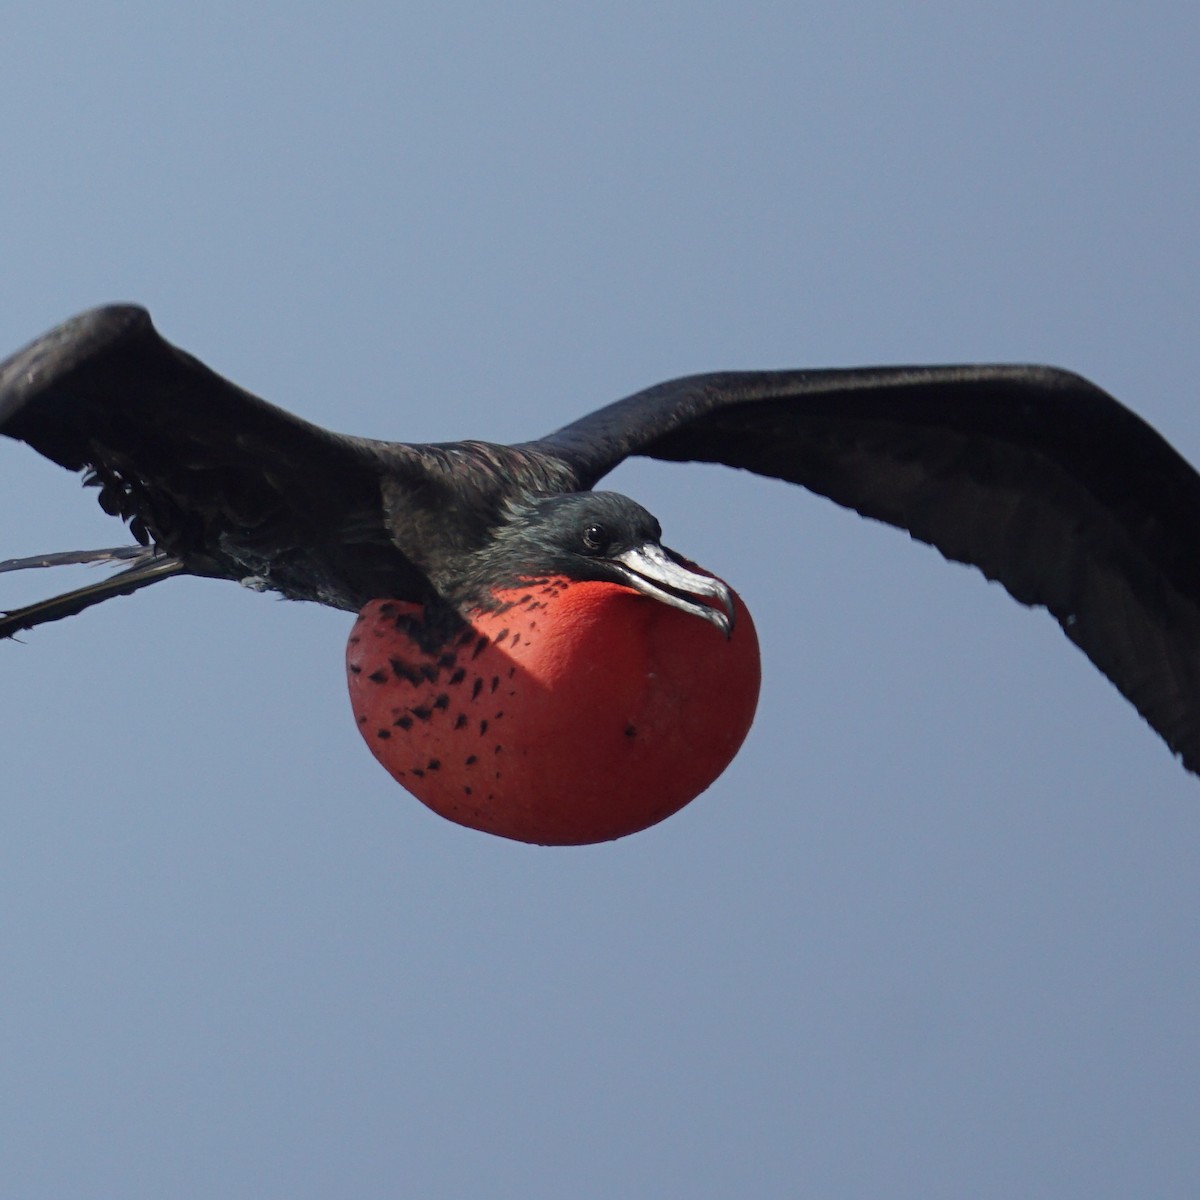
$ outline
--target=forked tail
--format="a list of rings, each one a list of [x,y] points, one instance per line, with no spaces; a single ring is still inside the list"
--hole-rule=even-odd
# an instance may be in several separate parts
[[[20,632],[48,622],[72,616],[91,606],[116,596],[126,595],[158,581],[183,572],[185,568],[181,559],[143,546],[126,546],[99,550],[62,552],[0,562],[0,572],[85,563],[113,563],[127,561],[132,564],[104,580],[0,615],[0,639],[11,638]]]

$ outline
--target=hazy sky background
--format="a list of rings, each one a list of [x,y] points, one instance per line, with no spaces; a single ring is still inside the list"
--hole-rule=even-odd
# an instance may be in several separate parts
[[[464,830],[432,816],[385,775],[358,739],[345,694],[342,655],[350,617],[208,581],[175,581],[0,647],[4,801],[0,817],[0,1192],[6,1197],[1042,1197],[1193,1196],[1200,1187],[1200,787],[1051,621],[928,549],[788,486],[723,469],[635,463],[612,478],[660,517],[669,543],[734,583],[755,613],[765,658],[760,716],[740,757],[709,792],[657,829],[600,848],[536,850]],[[99,301],[145,302],[164,334],[251,390],[326,426],[387,438],[522,440],[659,379],[701,370],[987,360],[1047,361],[1080,370],[1150,419],[1192,462],[1200,462],[1199,9],[1194,3],[352,4],[10,3],[5,10],[0,98],[0,353]],[[122,532],[67,473],[7,441],[0,448],[0,557],[122,541]],[[8,608],[76,581],[42,573],[0,580]]]

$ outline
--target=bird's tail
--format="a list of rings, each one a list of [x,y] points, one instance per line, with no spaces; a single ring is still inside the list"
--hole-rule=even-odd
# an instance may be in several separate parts
[[[151,547],[123,546],[99,550],[62,552],[0,562],[0,573],[24,569],[86,563],[108,563],[129,562],[128,566],[103,581],[0,615],[0,639],[11,638],[20,632],[48,622],[74,615],[93,605],[116,596],[127,595],[146,586],[185,571],[183,561],[175,556],[164,554]]]

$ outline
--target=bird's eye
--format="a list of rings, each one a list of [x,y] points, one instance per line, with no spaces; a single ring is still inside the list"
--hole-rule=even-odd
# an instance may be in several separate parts
[[[583,543],[588,550],[595,551],[601,550],[609,540],[606,528],[599,524],[591,524],[584,529],[582,537]]]

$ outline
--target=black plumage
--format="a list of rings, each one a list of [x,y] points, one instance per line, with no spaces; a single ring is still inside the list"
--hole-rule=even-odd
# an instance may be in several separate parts
[[[477,442],[413,445],[333,434],[249,395],[162,339],[140,307],[114,306],[86,313],[43,336],[0,366],[0,429],[97,485],[104,510],[125,519],[144,548],[103,552],[130,565],[102,582],[0,619],[2,637],[180,572],[228,579],[353,611],[381,596],[455,606],[478,600],[489,576],[480,566],[510,521],[529,519],[532,498],[587,490],[627,456],[722,463],[796,483],[936,546],[946,557],[976,566],[1024,604],[1046,606],[1067,634],[1117,686],[1193,772],[1200,766],[1200,476],[1147,424],[1085,378],[1054,368],[1027,366],[908,367],[708,374],[669,381],[602,408],[541,439],[509,446]]]

